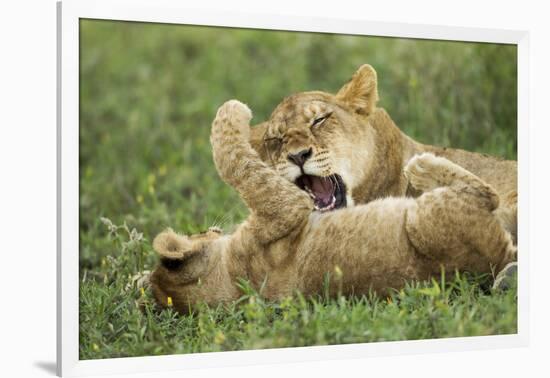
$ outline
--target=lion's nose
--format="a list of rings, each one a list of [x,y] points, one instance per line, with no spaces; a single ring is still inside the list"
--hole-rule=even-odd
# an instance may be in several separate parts
[[[312,149],[310,148],[309,148],[293,154],[288,154],[288,159],[293,162],[300,167],[302,167],[305,162],[311,157],[312,153]]]

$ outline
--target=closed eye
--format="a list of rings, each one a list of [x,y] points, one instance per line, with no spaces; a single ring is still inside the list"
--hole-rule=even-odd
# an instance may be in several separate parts
[[[314,119],[312,123],[312,127],[317,127],[321,125],[330,117],[332,113],[328,113],[320,117]]]
[[[275,155],[280,152],[279,151],[282,146],[282,139],[277,137],[272,137],[274,138],[265,138],[264,141],[263,146],[264,144],[264,150],[269,157],[272,165],[274,165],[274,155]]]
[[[268,138],[264,139],[264,145],[270,150],[275,151],[279,149],[281,147],[282,143],[282,139],[277,137],[271,137],[273,138]]]

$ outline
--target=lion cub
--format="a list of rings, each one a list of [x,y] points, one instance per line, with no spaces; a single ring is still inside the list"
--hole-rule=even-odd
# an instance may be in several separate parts
[[[516,251],[509,234],[501,226],[493,212],[498,207],[499,197],[491,187],[469,172],[446,159],[427,154],[413,157],[405,167],[405,174],[412,186],[424,192],[419,198],[386,198],[366,204],[325,213],[315,210],[314,200],[306,192],[284,178],[262,161],[249,142],[249,122],[252,116],[247,106],[232,99],[221,106],[212,125],[211,140],[216,167],[223,180],[235,188],[250,209],[250,216],[230,235],[223,235],[217,228],[192,236],[180,235],[169,229],[161,233],[154,239],[153,246],[160,256],[161,262],[151,277],[154,296],[161,307],[171,303],[179,312],[187,312],[193,303],[202,302],[213,304],[235,300],[241,295],[235,284],[238,278],[245,278],[267,298],[277,299],[290,295],[297,289],[307,296],[321,293],[326,273],[333,273],[329,289],[331,294],[366,294],[371,290],[383,294],[391,288],[398,288],[411,280],[422,280],[440,274],[442,268],[447,271],[491,272],[492,267],[499,270],[515,258]]]

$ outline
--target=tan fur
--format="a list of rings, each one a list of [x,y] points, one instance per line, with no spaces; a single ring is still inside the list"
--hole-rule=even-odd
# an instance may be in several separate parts
[[[426,192],[417,198],[388,198],[327,213],[314,212],[312,198],[263,161],[249,143],[251,111],[243,104],[233,99],[220,108],[212,126],[211,140],[216,167],[223,180],[236,189],[251,211],[250,216],[229,236],[212,231],[188,237],[168,229],[157,236],[152,244],[163,261],[150,277],[156,301],[164,306],[171,304],[180,312],[187,312],[196,301],[214,304],[238,299],[239,291],[235,284],[238,278],[246,279],[268,299],[280,299],[298,290],[307,296],[320,294],[327,274],[331,275],[330,294],[366,294],[371,290],[383,294],[411,280],[421,280],[438,275],[443,271],[466,270],[476,272],[491,272],[492,268],[500,269],[515,258],[515,249],[509,234],[503,229],[493,211],[498,207],[499,197],[493,188],[468,171],[445,159],[426,153],[412,158],[404,168],[404,174],[414,188]]]
[[[483,154],[448,148],[442,148],[418,143],[401,132],[384,109],[376,107],[378,96],[376,71],[369,65],[363,65],[336,95],[318,91],[298,93],[286,98],[276,107],[268,121],[252,128],[251,143],[264,161],[276,168],[282,176],[293,182],[301,173],[299,167],[289,159],[287,155],[312,148],[312,156],[304,165],[304,173],[321,176],[339,174],[346,184],[348,205],[367,203],[381,197],[410,195],[417,196],[421,193],[411,189],[403,173],[404,165],[414,155],[426,152],[446,158],[471,172],[493,187],[501,198],[501,206],[498,211],[499,218],[516,240],[517,216],[517,162],[504,160]],[[315,118],[331,112],[330,117],[317,127],[311,126]]]

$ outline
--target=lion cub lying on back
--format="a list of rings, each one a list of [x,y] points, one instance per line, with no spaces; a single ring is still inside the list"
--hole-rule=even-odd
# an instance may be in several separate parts
[[[219,230],[212,229],[205,233],[189,236],[179,235],[170,230],[164,231],[155,238],[153,245],[161,258],[161,263],[151,276],[154,297],[162,305],[167,305],[170,297],[175,308],[185,313],[192,304],[199,302],[213,304],[235,300],[241,295],[235,284],[237,278],[247,278],[256,289],[263,285],[262,295],[270,299],[279,299],[298,290],[307,296],[321,293],[325,274],[338,268],[342,271],[331,281],[330,293],[335,294],[339,289],[344,294],[367,294],[370,289],[383,294],[390,288],[399,288],[407,281],[424,279],[440,274],[442,265],[446,271],[463,270],[478,272],[490,272],[492,267],[500,269],[515,258],[515,250],[509,234],[501,226],[493,212],[498,206],[499,198],[493,189],[471,173],[445,159],[426,154],[414,157],[404,169],[411,185],[426,193],[417,198],[387,198],[367,204],[326,213],[314,211],[314,202],[308,194],[281,176],[263,162],[249,143],[249,122],[252,114],[246,105],[232,99],[219,109],[212,126],[211,139],[215,164],[221,177],[236,189],[251,211],[247,220],[231,235],[222,235]]]

